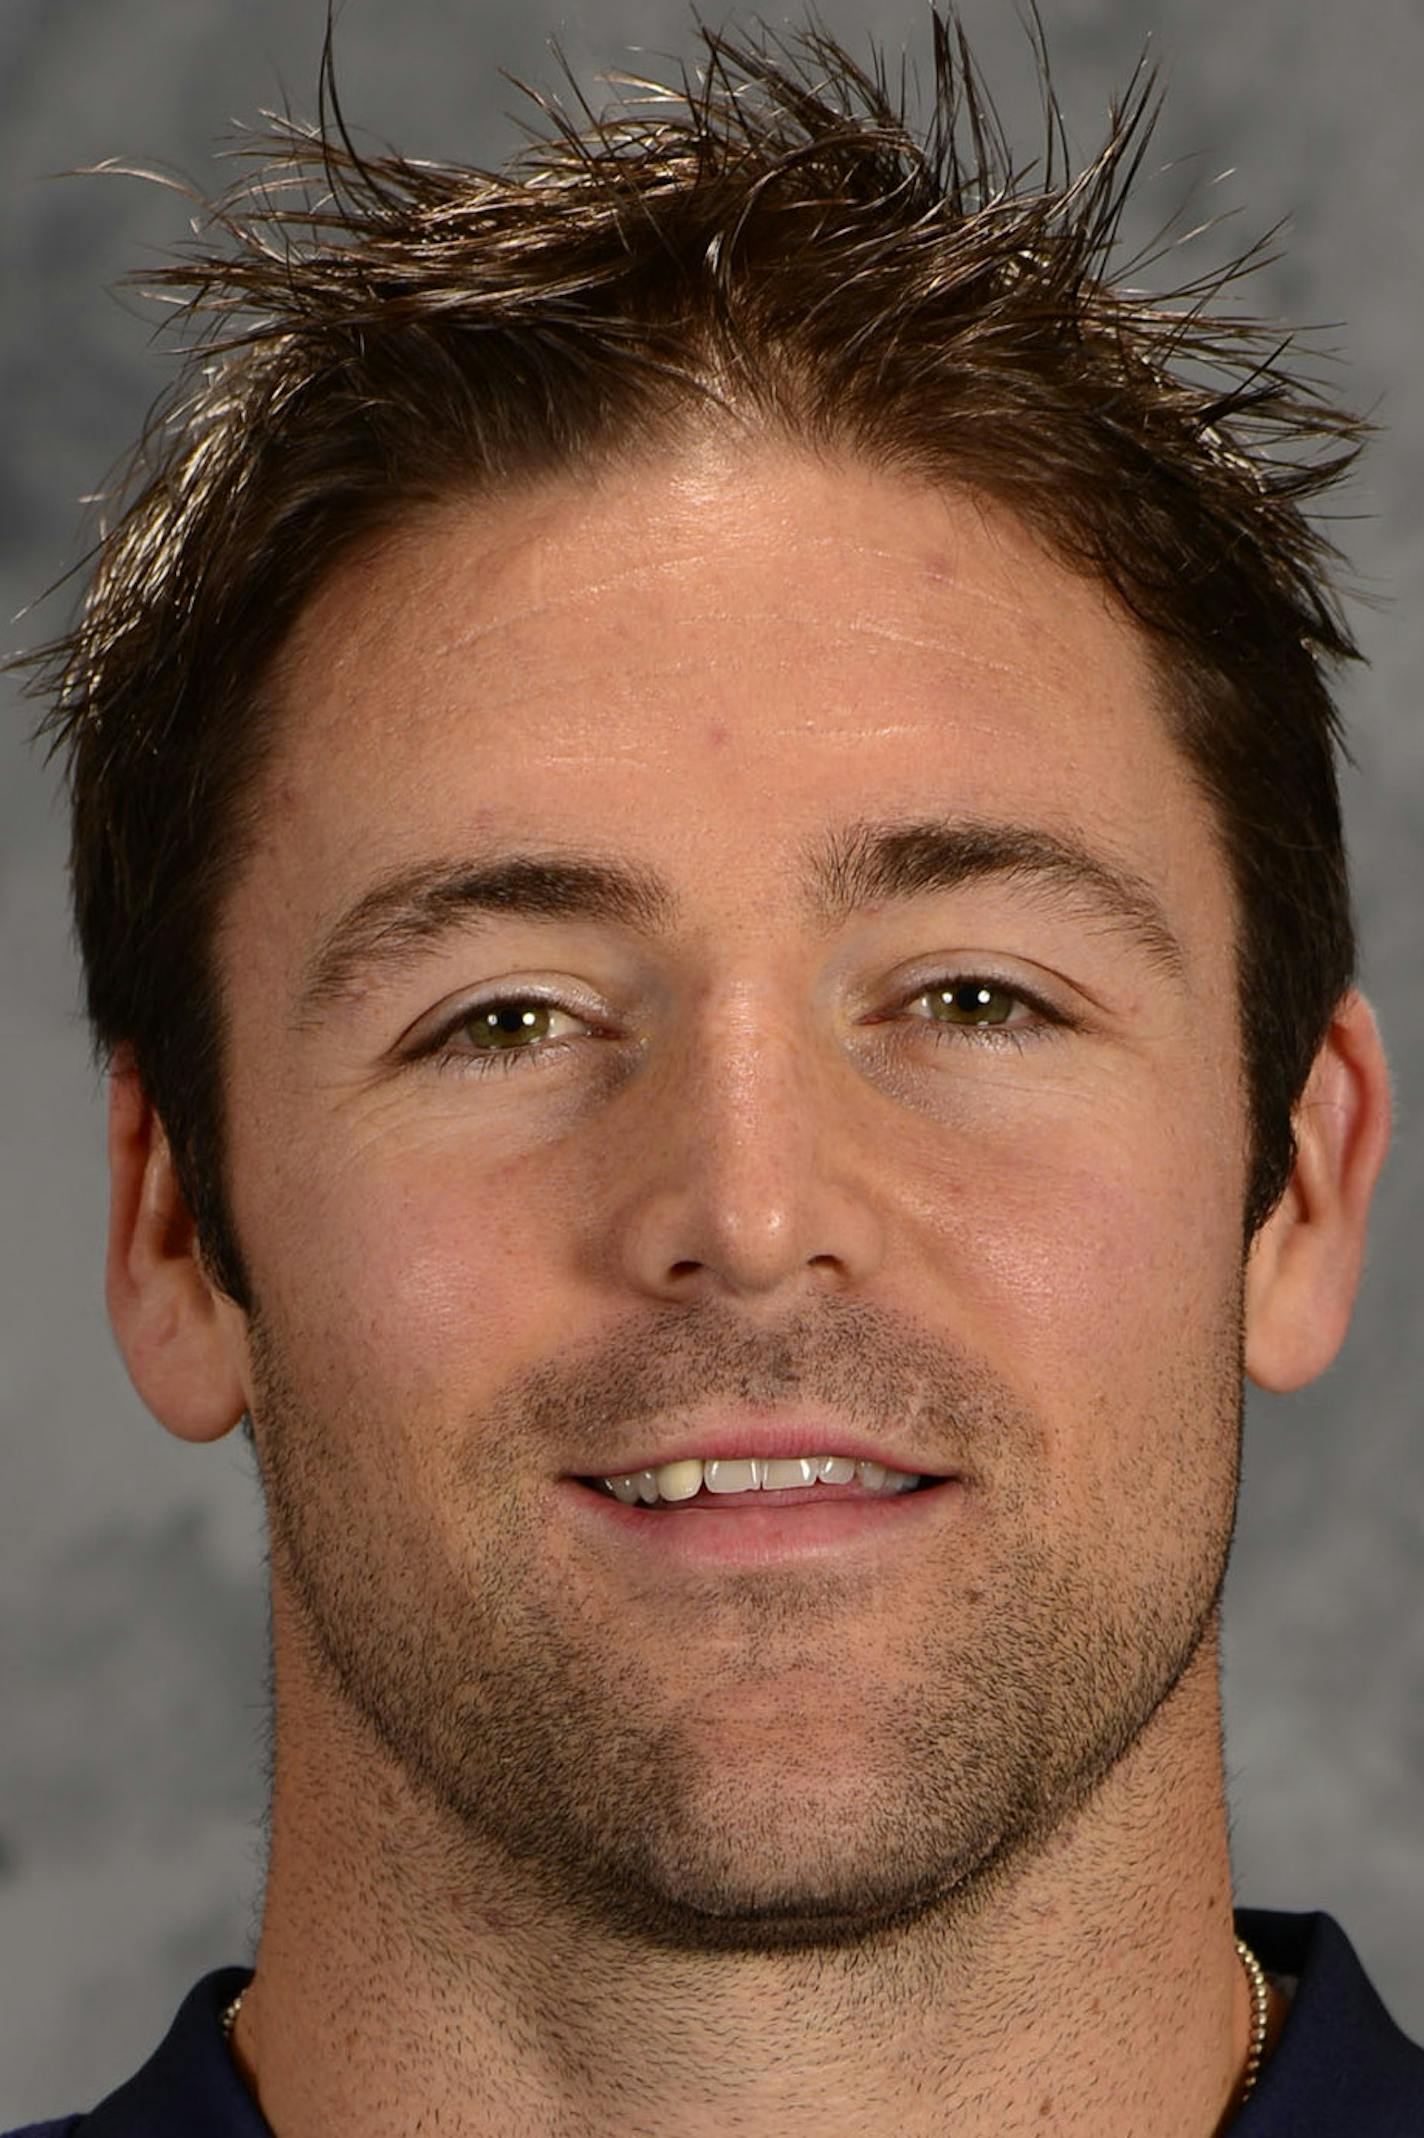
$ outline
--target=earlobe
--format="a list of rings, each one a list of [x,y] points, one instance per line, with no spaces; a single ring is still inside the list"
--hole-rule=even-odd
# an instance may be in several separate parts
[[[1311,1382],[1332,1363],[1344,1339],[1364,1262],[1368,1210],[1389,1139],[1390,1111],[1388,1070],[1374,1015],[1364,998],[1352,990],[1341,1002],[1295,1113],[1297,1159],[1286,1194],[1253,1243],[1246,1271],[1246,1368],[1253,1382],[1272,1393],[1285,1393]]]
[[[160,1422],[178,1437],[199,1442],[219,1438],[238,1422],[246,1406],[240,1367],[240,1314],[214,1288],[202,1265],[193,1223],[179,1186],[167,1137],[131,1063],[119,1060],[109,1077],[108,1152],[111,1197],[106,1290],[111,1321],[136,1391]]]

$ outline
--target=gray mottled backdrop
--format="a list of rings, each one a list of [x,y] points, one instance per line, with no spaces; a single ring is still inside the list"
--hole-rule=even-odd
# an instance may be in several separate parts
[[[1343,1918],[1400,2019],[1424,2035],[1424,1729],[1420,1209],[1424,1040],[1419,961],[1424,750],[1418,704],[1424,665],[1424,128],[1424,15],[1411,0],[1041,0],[1070,121],[1086,143],[1150,31],[1170,83],[1154,193],[1164,212],[1195,177],[1206,211],[1238,205],[1241,237],[1291,214],[1287,256],[1258,282],[1259,308],[1334,328],[1347,395],[1377,410],[1389,433],[1348,498],[1343,537],[1375,602],[1359,619],[1372,666],[1345,685],[1358,765],[1347,788],[1368,974],[1396,1059],[1400,1128],[1356,1325],[1341,1363],[1318,1389],[1251,1410],[1243,1523],[1229,1602],[1229,1761],[1240,1893],[1263,1905],[1326,1906]],[[265,1582],[257,1492],[240,1446],[182,1447],[147,1418],[128,1387],[102,1317],[102,1112],[79,1018],[62,879],[63,828],[51,775],[22,742],[28,715],[9,689],[0,741],[0,1024],[4,1059],[0,1252],[0,1958],[0,2124],[88,2105],[146,2054],[198,1972],[249,1955],[259,1888]],[[52,181],[45,174],[114,156],[181,167],[211,183],[210,149],[229,123],[280,99],[310,109],[321,33],[321,0],[0,0],[0,367],[0,607],[9,619],[73,557],[79,496],[104,478],[166,373],[143,316],[104,288],[185,233],[179,198],[123,180]],[[686,41],[674,0],[602,0],[561,15],[548,0],[348,0],[340,32],[349,113],[415,153],[495,160],[513,143],[516,95],[496,69],[552,79],[543,41],[554,32],[581,70]],[[966,0],[966,19],[1011,111],[1027,103],[1023,37],[1009,0]],[[925,48],[923,7],[885,0],[877,21],[893,47]],[[827,0],[827,23],[863,45],[870,0]],[[7,637],[32,644],[63,612],[55,602]]]

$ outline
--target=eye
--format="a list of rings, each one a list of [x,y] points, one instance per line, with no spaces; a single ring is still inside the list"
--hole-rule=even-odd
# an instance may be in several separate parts
[[[965,979],[935,985],[914,998],[913,1006],[924,1002],[927,1017],[935,1022],[954,1025],[987,1026],[1006,1024],[1022,999],[1005,987],[981,979]]]
[[[1038,997],[985,974],[941,977],[912,997],[905,1005],[913,1020],[933,1026],[935,1040],[948,1039],[953,1032],[977,1034],[1018,1044],[1068,1020]]]
[[[554,1003],[536,997],[516,996],[487,1001],[468,1008],[443,1028],[425,1051],[440,1062],[462,1069],[515,1069],[561,1047],[560,1043],[591,1031],[590,1023]]]

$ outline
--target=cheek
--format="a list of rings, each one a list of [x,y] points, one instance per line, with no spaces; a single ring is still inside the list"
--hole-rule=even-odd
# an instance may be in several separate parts
[[[1165,1594],[1198,1573],[1205,1544],[1228,1535],[1235,1484],[1241,1375],[1239,1345],[1240,1207],[1223,1199],[1207,1210],[1188,1176],[1120,1143],[1079,1158],[1065,1150],[1024,1159],[977,1229],[969,1255],[961,1232],[949,1258],[949,1305],[967,1341],[992,1362],[1042,1429],[1034,1472],[1018,1480],[1035,1522],[1063,1548],[1084,1554],[1104,1583],[1145,1581]]]
[[[1051,1123],[1021,1117],[1002,1141],[986,1129],[969,1154],[921,1146],[909,1202],[922,1265],[929,1266],[940,1320],[994,1363],[1038,1416],[1068,1432],[1110,1410],[1146,1422],[1159,1407],[1163,1376],[1190,1381],[1218,1365],[1240,1279],[1243,1173],[1202,1120],[1183,1113],[1166,1133],[1159,1110],[1104,1103],[1062,1110]]]
[[[258,1299],[272,1302],[326,1396],[345,1390],[363,1409],[376,1390],[403,1409],[474,1408],[487,1388],[548,1354],[567,1333],[567,1300],[558,1285],[560,1198],[527,1164],[489,1165],[445,1142],[425,1148],[392,1139],[335,1163],[318,1163],[289,1188],[276,1180],[251,1236],[271,1243],[268,1256],[253,1258]]]

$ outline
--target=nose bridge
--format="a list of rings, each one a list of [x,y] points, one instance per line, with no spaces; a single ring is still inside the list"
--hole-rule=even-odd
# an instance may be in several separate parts
[[[705,1001],[697,1020],[694,1058],[686,1065],[694,1072],[702,1070],[702,1098],[709,1118],[719,1120],[725,1115],[728,1128],[752,1141],[780,1104],[793,1108],[811,1080],[811,1050],[802,1020],[788,1004],[788,990],[766,980],[723,989]]]
[[[787,990],[767,981],[721,989],[706,998],[646,1098],[621,1234],[626,1273],[639,1287],[684,1300],[718,1288],[751,1298],[815,1282],[842,1286],[865,1277],[879,1260],[879,1224],[869,1202],[857,1188],[854,1140],[834,1064],[808,1010],[794,1007]]]
[[[694,1165],[706,1172],[706,1183],[745,1227],[760,1217],[769,1235],[783,1228],[808,1184],[822,1130],[818,1120],[812,1045],[791,1016],[762,989],[745,988],[724,1000],[703,1022],[698,1041],[698,1062],[688,1080],[690,1153]]]

